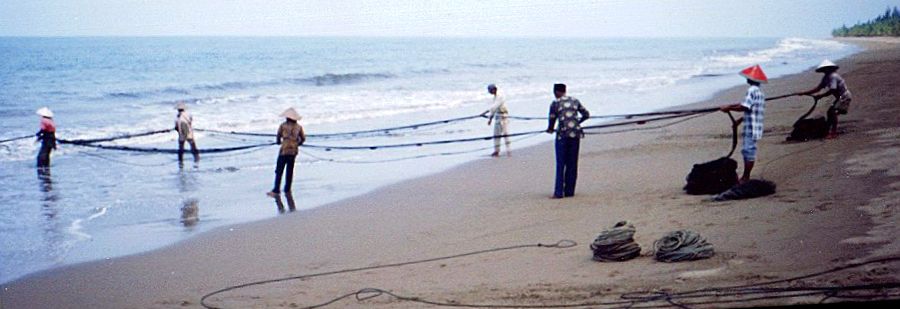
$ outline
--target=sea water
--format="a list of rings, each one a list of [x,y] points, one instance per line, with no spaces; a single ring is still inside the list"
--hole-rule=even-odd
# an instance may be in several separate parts
[[[100,38],[0,38],[0,139],[32,134],[39,128],[35,110],[46,105],[54,111],[58,138],[77,139],[105,137],[174,127],[175,103],[185,101],[198,129],[274,133],[285,108],[296,107],[308,135],[388,127],[479,114],[492,104],[485,85],[497,83],[513,116],[546,116],[554,83],[568,83],[569,94],[580,99],[594,115],[644,112],[706,99],[717,91],[745,82],[736,72],[747,66],[760,63],[770,78],[806,70],[826,58],[837,59],[855,52],[858,48],[829,40],[795,38],[607,39],[432,38],[312,38],[172,37],[150,38],[108,37]],[[272,146],[227,153],[202,155],[201,161],[179,164],[173,154],[136,153],[63,145],[54,154],[50,172],[40,173],[34,167],[38,145],[29,139],[0,144],[0,284],[37,271],[68,264],[132,254],[165,246],[214,228],[291,213],[263,194],[271,189],[278,147]],[[296,214],[392,183],[441,171],[468,161],[485,159],[492,150],[491,140],[464,143],[390,149],[344,151],[304,148],[298,158],[293,188]],[[486,119],[477,119],[359,138],[309,138],[308,144],[329,146],[412,143],[492,135]],[[195,132],[200,149],[272,142],[274,138]],[[113,146],[177,148],[175,132],[106,143]],[[551,140],[552,136],[536,134],[513,138],[513,150]],[[512,121],[510,133],[542,130],[547,121]],[[798,91],[811,85],[797,85]]]

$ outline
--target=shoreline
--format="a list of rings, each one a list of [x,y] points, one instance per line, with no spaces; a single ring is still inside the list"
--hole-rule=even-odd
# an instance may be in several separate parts
[[[779,193],[772,197],[740,202],[702,205],[699,197],[686,196],[678,190],[683,183],[670,181],[686,174],[691,163],[713,159],[727,151],[730,135],[724,126],[727,121],[717,113],[705,116],[708,126],[690,122],[676,126],[681,134],[666,129],[625,134],[598,138],[604,142],[583,141],[581,177],[575,199],[548,200],[552,186],[552,151],[546,143],[517,150],[514,157],[497,160],[475,160],[438,173],[377,188],[372,192],[288,216],[218,228],[164,248],[117,259],[76,264],[28,275],[3,286],[3,303],[13,306],[29,304],[29,297],[37,306],[147,307],[183,304],[196,307],[198,295],[228,284],[268,277],[383,263],[475,249],[509,242],[554,241],[560,238],[578,239],[579,249],[558,254],[578,263],[550,268],[574,273],[598,271],[584,248],[597,232],[622,218],[636,217],[635,207],[659,207],[681,215],[672,216],[653,210],[647,219],[630,219],[639,225],[637,241],[647,250],[654,236],[671,227],[690,225],[691,217],[704,212],[696,207],[710,207],[717,217],[727,217],[722,208],[751,206],[755,210],[778,212],[760,203],[777,199],[783,204],[801,204],[799,193],[811,194],[778,181]],[[698,266],[733,274],[722,282],[750,280],[748,268],[765,266],[767,257],[725,252],[710,260],[661,267],[643,258],[632,263],[612,264],[625,266],[620,274],[605,273],[609,278],[641,273],[671,280],[673,272],[696,271]],[[811,143],[781,145],[773,139],[786,133],[793,118],[807,108],[805,101],[790,98],[791,106],[767,110],[767,137],[761,149],[764,153],[753,177],[766,176],[775,179],[790,179],[792,173],[769,166],[790,167],[799,163],[786,159],[766,163],[765,153],[776,146],[800,151]],[[427,282],[439,273],[429,269],[422,292],[457,299],[490,299],[491,294],[471,290],[466,281],[493,267],[452,263],[463,270],[449,290]],[[502,284],[516,282],[539,282],[533,276],[504,269],[498,279],[479,278],[483,284],[512,293],[539,285]],[[784,76],[772,81],[778,87],[805,88],[813,84],[819,75],[806,72]],[[119,291],[93,299],[103,287],[91,287],[84,291],[68,285],[77,282],[86,284],[99,282],[112,286],[132,285],[141,291]],[[704,106],[729,99],[740,100],[745,88],[740,86],[716,92],[712,99],[684,106]],[[832,233],[863,238],[865,221],[854,211],[845,214],[860,226],[843,226]],[[588,279],[554,274],[552,282],[583,288]],[[299,256],[303,261],[282,261],[289,265],[256,265],[257,252],[267,260]],[[838,63],[854,62],[873,52],[871,48],[843,59]],[[286,298],[284,288],[264,300],[270,305]],[[529,260],[500,254],[512,265],[531,265]],[[670,170],[659,175],[665,184],[656,184],[645,177],[659,170]],[[29,287],[45,286],[61,299],[38,299],[49,294]],[[732,238],[710,232],[713,244],[725,243]],[[373,275],[402,287],[402,281],[389,274]],[[353,289],[330,286],[331,290],[319,291],[325,296]],[[127,275],[149,275],[150,284],[137,282]],[[599,210],[604,214],[595,222],[587,222],[584,217]],[[661,152],[679,152],[655,163],[652,159]],[[316,229],[322,234],[303,240],[294,239]],[[621,158],[623,165],[595,161],[604,158]],[[242,307],[244,299],[230,296],[231,307]],[[355,232],[364,239],[346,239],[339,232]],[[873,242],[851,241],[849,247],[869,247]],[[837,143],[825,143],[816,149],[835,151]],[[802,217],[809,207],[799,206],[798,214],[787,212],[787,216]],[[519,170],[543,162],[539,172]],[[236,249],[234,262],[220,249]],[[409,196],[409,191],[432,193],[425,197]],[[169,280],[176,280],[175,288],[158,286]],[[753,269],[777,274],[779,267]],[[640,193],[648,196],[617,195],[613,189],[630,194]],[[488,261],[494,268],[506,265],[503,261]],[[795,270],[798,265],[780,266],[780,271]],[[414,305],[390,302],[382,305],[389,307]],[[828,261],[821,252],[812,255],[816,260]],[[298,248],[272,248],[288,242]],[[319,247],[323,244],[337,244],[339,250]],[[510,180],[501,173],[518,169]],[[523,238],[540,231],[541,239]],[[625,209],[611,209],[596,204],[616,205]],[[821,248],[823,239],[806,245]],[[853,254],[843,253],[838,260],[849,260]],[[653,226],[656,221],[669,221],[667,226]],[[609,180],[608,171],[612,171],[619,179]],[[840,211],[833,205],[825,205],[825,210]],[[224,269],[240,270],[230,274],[220,273]],[[172,279],[160,272],[171,269]],[[763,87],[769,96],[780,94]],[[475,215],[460,216],[461,209]],[[564,227],[554,228],[547,223],[558,223]],[[624,165],[638,170],[622,171]],[[354,306],[351,301],[337,306]],[[858,117],[851,110],[850,121]],[[766,222],[769,229],[778,222]],[[852,84],[854,91],[864,85]],[[455,231],[448,236],[438,232]],[[103,273],[116,275],[103,279]],[[458,220],[448,223],[439,218]],[[76,301],[65,302],[66,295]],[[542,182],[529,181],[534,176]],[[559,207],[575,208],[555,211]],[[746,233],[754,228],[742,227]],[[738,223],[744,220],[728,217]],[[748,239],[737,239],[743,245]],[[254,264],[258,269],[245,269]],[[205,255],[214,255],[206,262]],[[706,229],[716,230],[717,224]]]

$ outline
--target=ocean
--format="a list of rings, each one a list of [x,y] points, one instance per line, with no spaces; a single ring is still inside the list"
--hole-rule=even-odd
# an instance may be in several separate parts
[[[6,38],[0,41],[0,140],[32,134],[39,128],[35,110],[46,105],[54,111],[60,139],[88,139],[172,128],[176,102],[186,102],[197,129],[273,133],[283,119],[278,115],[287,107],[297,108],[308,135],[383,128],[481,114],[492,102],[485,85],[495,83],[506,98],[512,116],[546,116],[554,83],[567,83],[570,95],[579,98],[594,115],[646,112],[710,98],[716,92],[745,82],[736,72],[747,66],[760,63],[770,78],[805,71],[825,58],[836,60],[858,51],[857,47],[830,40],[798,38],[544,39],[500,38],[107,37],[61,38]],[[393,183],[442,171],[465,162],[489,158],[493,142],[487,141],[372,150],[302,149],[295,172],[293,211],[263,194],[271,189],[277,148],[270,146],[232,152],[201,155],[200,161],[179,165],[173,154],[139,153],[65,145],[55,152],[49,174],[38,173],[34,165],[38,146],[30,139],[0,143],[0,284],[42,270],[70,264],[134,254],[166,246],[216,228],[283,215],[293,215]],[[400,144],[485,136],[493,133],[484,118],[378,134],[338,138],[310,137],[308,144],[332,146]],[[271,142],[275,138],[195,132],[199,148],[228,147]],[[103,143],[111,146],[176,148],[176,133],[167,133]],[[550,135],[534,134],[513,138],[512,150],[553,140]],[[511,120],[510,133],[545,129],[546,121]],[[799,91],[812,85],[797,85]]]

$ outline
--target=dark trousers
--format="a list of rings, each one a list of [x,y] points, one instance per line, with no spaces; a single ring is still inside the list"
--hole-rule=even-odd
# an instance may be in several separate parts
[[[276,170],[275,172],[276,174],[274,186],[272,192],[279,192],[279,189],[282,177],[282,173],[286,174],[284,189],[285,192],[291,192],[292,183],[294,166],[296,155],[280,155],[277,160]]]
[[[568,197],[574,195],[577,176],[577,171],[578,157],[580,142],[580,138],[562,138],[556,140],[555,144],[556,158],[556,176],[554,194],[555,197]]]
[[[50,154],[52,150],[52,146],[48,145],[50,144],[46,142],[44,142],[41,147],[38,154],[37,159],[37,166],[40,167],[49,167],[50,165]]]
[[[191,151],[195,160],[198,160],[199,156],[199,152],[197,148],[194,140],[188,140],[186,141],[190,144],[191,150]],[[185,140],[180,140],[179,142],[178,155],[178,160],[181,161],[183,160],[184,148],[184,146]]]

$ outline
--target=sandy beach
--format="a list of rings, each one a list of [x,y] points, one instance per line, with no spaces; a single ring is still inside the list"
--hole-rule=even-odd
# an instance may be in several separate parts
[[[552,144],[514,150],[514,156],[480,160],[437,174],[396,184],[359,197],[273,219],[217,229],[169,247],[142,254],[69,266],[37,273],[1,286],[0,308],[201,308],[200,296],[225,287],[255,281],[430,258],[499,247],[573,240],[579,244],[571,248],[530,248],[489,253],[436,262],[271,284],[230,291],[210,298],[208,303],[225,308],[305,307],[368,287],[377,287],[403,295],[444,302],[515,305],[566,304],[594,301],[616,301],[625,292],[662,289],[675,291],[759,282],[808,274],[851,263],[900,255],[897,205],[900,200],[900,97],[895,89],[900,89],[900,41],[889,39],[847,40],[867,50],[837,62],[854,96],[849,115],[841,117],[840,138],[799,143],[784,142],[796,118],[808,109],[812,99],[799,96],[767,103],[765,128],[753,177],[774,181],[779,186],[775,195],[743,201],[707,202],[708,196],[690,196],[681,191],[690,166],[726,155],[731,145],[730,121],[723,113],[713,113],[664,128],[590,136],[582,141],[576,197],[552,200],[554,162]],[[653,242],[667,232],[681,229],[696,230],[713,244],[717,254],[711,259],[670,264],[658,262],[649,255]],[[641,257],[622,263],[593,262],[588,246],[601,231],[624,219],[636,226],[635,241],[643,248]],[[869,266],[810,279],[805,282],[846,285],[900,280],[900,263]],[[811,71],[770,81],[763,89],[769,97],[812,88],[822,76]],[[427,305],[382,296],[359,302],[352,298],[333,303],[328,308],[421,308]],[[712,99],[691,107],[708,107],[737,102],[744,96],[745,85],[720,92]],[[735,303],[739,306],[816,303],[822,296]],[[814,115],[824,114],[828,104],[821,104]],[[732,157],[740,162],[739,151]]]

